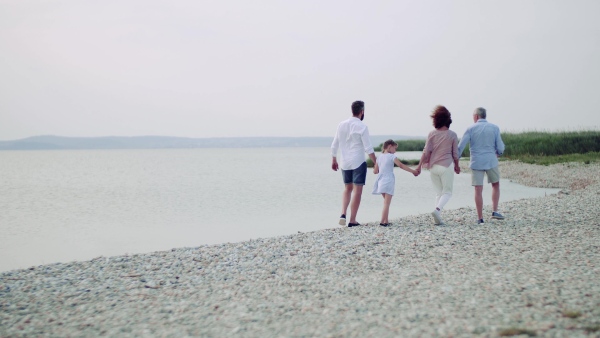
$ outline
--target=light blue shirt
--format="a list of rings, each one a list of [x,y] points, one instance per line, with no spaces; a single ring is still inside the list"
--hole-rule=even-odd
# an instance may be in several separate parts
[[[499,127],[480,118],[479,120],[468,128],[464,134],[458,146],[458,153],[460,157],[468,143],[470,146],[470,168],[474,170],[488,170],[498,166],[498,161],[497,157],[503,154],[505,147],[500,135]]]

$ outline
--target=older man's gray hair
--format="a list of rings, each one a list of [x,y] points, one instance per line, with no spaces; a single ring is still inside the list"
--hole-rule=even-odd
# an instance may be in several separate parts
[[[476,108],[474,112],[474,115],[476,115],[480,118],[482,119],[486,119],[486,109],[479,107],[480,108]]]

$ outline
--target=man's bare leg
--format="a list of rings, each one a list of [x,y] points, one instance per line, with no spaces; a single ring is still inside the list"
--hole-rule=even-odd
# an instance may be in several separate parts
[[[360,206],[361,199],[363,187],[363,185],[358,185],[354,184],[353,186],[351,203],[350,208],[351,210],[349,223],[357,223],[356,218],[359,206]]]
[[[497,183],[492,183],[492,195],[493,211],[498,211],[498,207],[500,195],[500,182],[495,182]]]
[[[483,218],[483,210],[482,212],[483,206],[483,198],[482,196],[483,186],[475,186],[475,203],[477,211],[478,216],[478,220]]]
[[[341,215],[346,215],[347,214],[347,210],[351,200],[351,196],[353,189],[353,184],[345,184],[343,192],[342,205],[342,210]]]

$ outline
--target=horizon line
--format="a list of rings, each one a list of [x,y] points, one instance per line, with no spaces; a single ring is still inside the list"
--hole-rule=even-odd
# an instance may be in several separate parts
[[[294,138],[296,139],[301,138],[329,138],[333,139],[333,136],[223,136],[201,137],[180,136],[158,135],[144,135],[122,136],[113,135],[97,136],[68,136],[48,134],[41,134],[21,138],[0,140],[0,142],[20,141],[40,137],[74,138],[84,138],[88,139],[95,138],[132,138],[155,137],[190,139],[224,139],[247,138]],[[392,136],[423,138],[426,136],[403,135],[396,134],[372,134],[371,137]]]

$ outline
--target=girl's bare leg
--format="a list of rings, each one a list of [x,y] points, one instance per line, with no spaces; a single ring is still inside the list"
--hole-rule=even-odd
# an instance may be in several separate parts
[[[384,201],[381,222],[382,224],[386,224],[389,223],[389,209],[393,195],[385,194],[386,193],[382,194]]]

